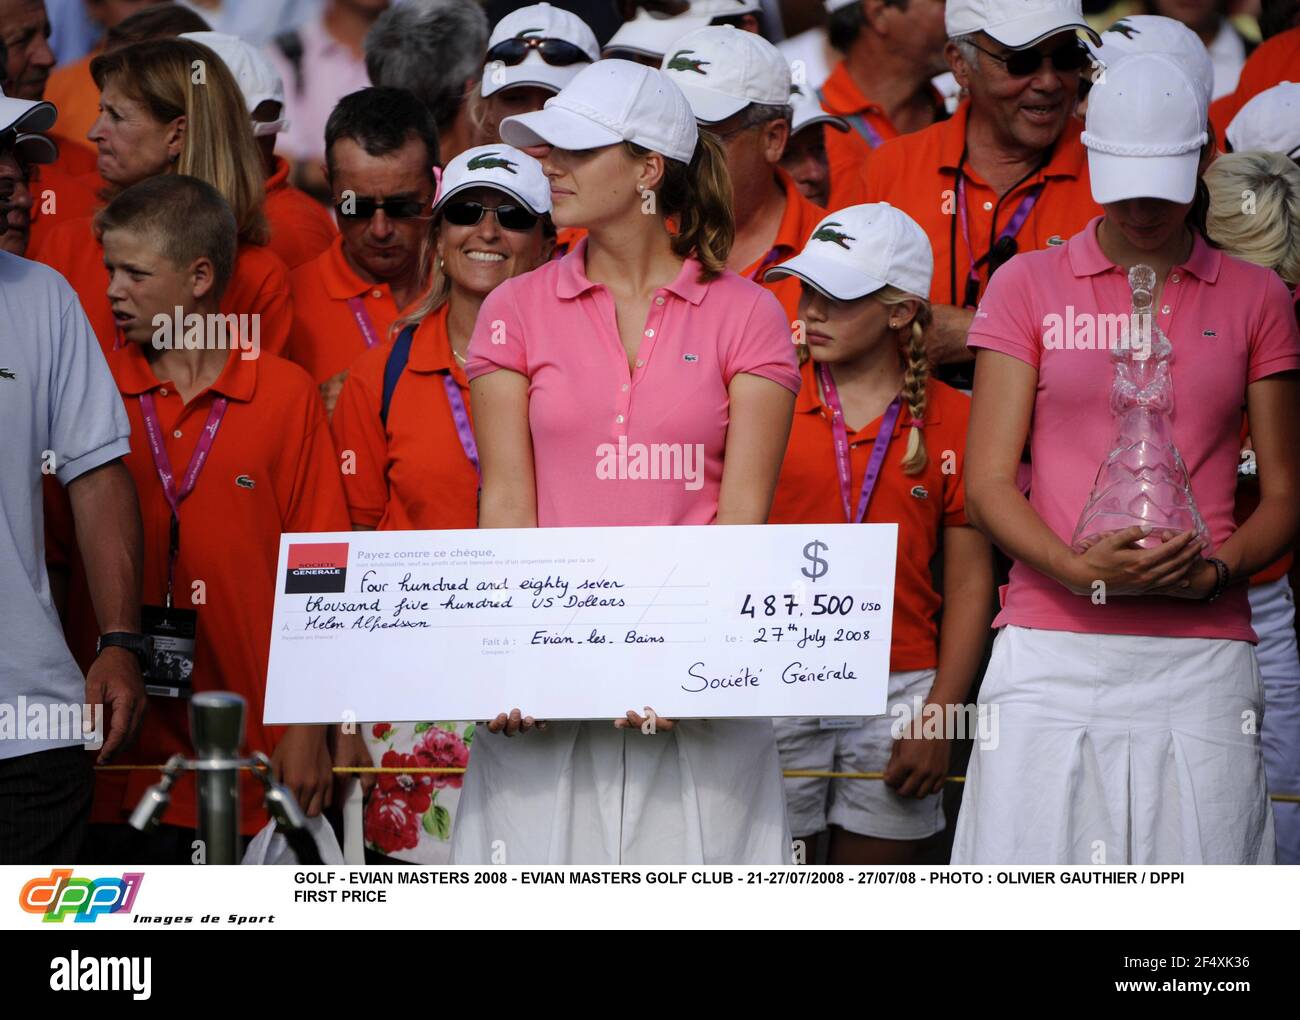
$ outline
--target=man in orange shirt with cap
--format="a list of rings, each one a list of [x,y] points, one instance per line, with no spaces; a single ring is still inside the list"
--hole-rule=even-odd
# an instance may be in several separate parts
[[[1080,73],[1090,59],[1075,30],[1097,37],[1083,19],[1079,0],[949,0],[945,13],[950,40],[945,50],[956,78],[970,96],[952,118],[881,145],[866,166],[865,189],[867,202],[886,202],[913,217],[931,239],[936,260],[930,297],[935,318],[926,338],[927,353],[947,380],[968,390],[974,355],[966,349],[966,336],[978,301],[992,273],[1018,252],[1061,244],[1100,212],[1091,196],[1081,124],[1074,116]]]
[[[127,344],[109,354],[109,364],[127,408],[133,442],[125,461],[139,491],[145,538],[142,620],[155,645],[145,679],[152,703],[130,762],[157,763],[176,753],[191,755],[186,699],[192,691],[231,690],[247,701],[245,746],[271,755],[273,768],[311,816],[331,802],[331,764],[325,726],[263,727],[262,721],[271,617],[281,532],[347,530],[349,522],[330,436],[314,387],[299,367],[243,343],[243,337],[220,311],[220,294],[232,275],[237,244],[234,214],[215,188],[192,177],[159,174],[125,190],[96,218],[110,280],[108,294]],[[196,817],[194,786],[187,776],[177,783],[160,831],[142,835],[125,824],[154,775],[135,771],[99,775],[86,854],[94,862],[189,863]],[[74,651],[82,652],[94,620],[74,575],[68,598],[67,628]],[[257,781],[242,777],[240,832],[251,836],[267,822]]]
[[[245,99],[266,176],[266,198],[264,210],[271,229],[269,246],[291,270],[315,258],[328,248],[338,233],[327,211],[320,203],[289,183],[290,165],[284,158],[273,155],[277,136],[284,127],[284,90],[282,80],[272,64],[260,51],[237,37],[218,32],[186,32],[181,37],[207,46],[219,55],[234,76]]]
[[[326,251],[290,274],[295,315],[286,356],[303,366],[318,384],[327,409],[331,411],[349,367],[365,350],[384,342],[396,317],[422,293],[425,281],[421,252],[436,191],[435,165],[438,161],[438,134],[431,112],[405,89],[371,87],[344,97],[332,113],[326,128],[326,171],[340,224],[340,234]]]
[[[943,98],[930,81],[948,69],[944,56],[944,0],[824,0],[828,15],[828,34],[831,45],[843,55],[816,93],[826,111],[847,120],[853,130],[845,134],[827,134],[826,145],[830,165],[831,195],[828,209],[840,209],[863,201],[862,171],[872,152],[886,140],[924,128],[947,116]]]
[[[736,228],[735,240],[727,264],[729,269],[768,288],[779,298],[790,322],[797,318],[800,287],[794,278],[765,283],[764,272],[799,252],[824,212],[807,199],[779,164],[790,136],[792,118],[790,69],[778,49],[759,35],[728,26],[710,26],[681,36],[673,45],[661,68],[684,93],[701,128],[713,133],[724,147],[732,188],[732,206]]]

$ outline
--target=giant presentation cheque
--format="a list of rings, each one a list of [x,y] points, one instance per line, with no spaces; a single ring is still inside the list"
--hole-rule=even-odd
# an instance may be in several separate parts
[[[285,534],[280,549],[265,715],[266,723],[333,723],[353,721],[481,720],[516,707],[538,719],[612,719],[648,706],[665,718],[879,715],[886,711],[897,531],[896,525],[824,525],[635,527]]]

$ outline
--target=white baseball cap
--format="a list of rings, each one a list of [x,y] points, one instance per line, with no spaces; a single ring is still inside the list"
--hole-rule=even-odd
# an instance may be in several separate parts
[[[1163,54],[1141,53],[1117,62],[1091,90],[1082,141],[1087,148],[1092,198],[1100,205],[1132,198],[1157,198],[1179,203],[1189,203],[1194,196],[1202,147],[1208,139],[1197,86],[1178,62]]]
[[[786,60],[775,46],[757,34],[726,26],[709,26],[680,37],[665,56],[661,68],[686,96],[697,120],[707,124],[723,121],[753,103],[781,106],[790,102],[791,74]]]
[[[552,210],[550,186],[539,161],[512,146],[499,144],[474,147],[456,155],[443,170],[438,194],[432,209],[437,213],[448,200],[458,193],[472,188],[487,187],[503,192],[517,200],[538,216]]]
[[[1096,42],[1099,36],[1084,19],[1080,0],[948,0],[945,9],[945,27],[950,38],[981,31],[999,43],[1013,49],[1027,48],[1046,38],[1070,29],[1082,29]]]
[[[827,13],[830,14],[846,7],[861,3],[863,0],[824,0],[824,6]]]
[[[814,95],[803,86],[792,84],[790,101],[793,111],[792,125],[790,132],[791,137],[806,128],[819,124],[825,124],[842,132],[850,131],[850,125],[845,119],[826,112]]]
[[[762,6],[760,0],[690,0],[690,7],[687,13],[691,16],[703,16],[708,18],[727,17],[751,13],[760,13]]]
[[[556,39],[569,43],[583,51],[592,63],[600,58],[599,44],[590,27],[575,14],[547,3],[540,3],[513,11],[498,22],[488,41],[488,59],[483,71],[481,93],[485,97],[506,88],[518,86],[533,86],[560,92],[587,63],[583,62],[562,66],[549,65],[537,50],[529,50],[521,63],[512,65],[491,57],[492,48],[500,44],[517,38]]]
[[[1191,78],[1202,97],[1202,109],[1207,115],[1213,92],[1214,67],[1207,49],[1197,34],[1180,21],[1158,15],[1134,15],[1119,19],[1100,35],[1100,45],[1091,47],[1098,60],[1107,68],[1114,66],[1119,60],[1137,53],[1159,53],[1174,59]]]
[[[707,26],[709,22],[708,17],[698,17],[689,13],[673,17],[656,17],[643,8],[638,8],[636,17],[624,23],[610,38],[605,46],[605,54],[628,52],[655,58],[661,61],[675,41],[683,35]]]
[[[238,37],[224,33],[207,31],[184,33],[179,37],[207,46],[217,54],[234,77],[244,98],[250,116],[261,103],[269,101],[279,104],[282,114],[285,107],[285,92],[281,77],[269,60],[260,50]],[[253,121],[254,134],[260,136],[274,134],[287,128],[288,122],[282,117],[274,122]]]
[[[1234,152],[1257,150],[1280,153],[1294,160],[1300,153],[1300,83],[1284,81],[1258,94],[1245,103],[1226,129],[1226,136]]]
[[[21,162],[26,165],[41,164],[53,164],[58,158],[59,152],[56,143],[44,134],[30,133],[18,133],[14,143],[14,151]]]
[[[925,232],[910,216],[886,203],[873,203],[847,207],[830,214],[819,223],[801,253],[765,272],[765,281],[795,275],[835,300],[844,301],[856,300],[889,285],[923,299],[928,299],[933,271],[933,252]]]
[[[573,150],[596,148],[629,141],[683,163],[692,160],[699,134],[688,100],[668,76],[655,68],[625,60],[609,59],[596,62],[580,71],[560,93],[548,99],[543,109],[505,118],[499,126],[502,140],[518,147],[542,144]]]
[[[45,101],[32,101],[8,96],[0,88],[0,132],[12,129],[23,133],[30,132],[40,133],[52,128],[57,117],[57,111],[54,105]]]

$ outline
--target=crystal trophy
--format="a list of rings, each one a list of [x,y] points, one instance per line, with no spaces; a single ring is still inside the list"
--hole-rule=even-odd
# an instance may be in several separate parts
[[[1171,419],[1174,397],[1171,371],[1172,345],[1154,321],[1153,306],[1155,271],[1147,265],[1137,265],[1127,275],[1133,299],[1127,341],[1112,346],[1114,378],[1109,405],[1116,420],[1115,438],[1098,471],[1089,497],[1076,526],[1071,544],[1078,550],[1115,531],[1134,526],[1151,526],[1152,532],[1137,544],[1150,549],[1178,534],[1191,530],[1208,543],[1208,531],[1195,503],[1188,471],[1174,440]]]

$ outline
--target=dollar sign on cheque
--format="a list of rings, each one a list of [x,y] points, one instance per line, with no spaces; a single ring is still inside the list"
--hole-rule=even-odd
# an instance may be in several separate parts
[[[829,563],[818,555],[818,551],[828,551],[828,546],[819,540],[815,540],[805,545],[803,551],[804,557],[810,561],[810,565],[802,568],[802,573],[814,582],[819,578],[827,573],[829,569]]]

